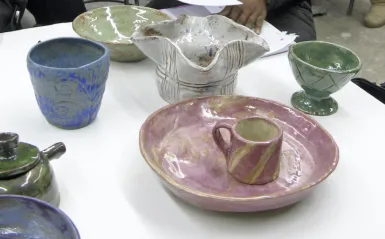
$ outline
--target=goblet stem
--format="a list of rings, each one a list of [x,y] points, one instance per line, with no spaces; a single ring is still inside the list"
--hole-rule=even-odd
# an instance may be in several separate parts
[[[297,109],[303,112],[311,115],[320,116],[328,116],[333,114],[337,112],[338,108],[338,103],[331,97],[320,98],[308,94],[304,91],[299,91],[295,93],[294,93],[291,99],[291,104]]]

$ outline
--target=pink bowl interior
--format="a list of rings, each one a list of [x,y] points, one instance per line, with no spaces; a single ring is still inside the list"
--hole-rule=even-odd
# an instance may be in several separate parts
[[[266,197],[283,195],[296,192],[317,184],[327,177],[337,166],[338,158],[338,148],[331,136],[314,120],[304,114],[278,103],[262,99],[237,96],[228,97],[224,96],[217,96],[192,100],[168,106],[150,116],[142,127],[140,135],[141,151],[147,162],[162,178],[177,187],[183,188],[201,194],[235,198]],[[282,151],[281,171],[277,180],[266,185],[258,186],[246,185],[237,181],[228,174],[224,157],[222,153],[217,147],[212,138],[211,133],[212,127],[219,121],[234,124],[237,120],[249,116],[263,116],[274,120],[284,130],[284,141]]]

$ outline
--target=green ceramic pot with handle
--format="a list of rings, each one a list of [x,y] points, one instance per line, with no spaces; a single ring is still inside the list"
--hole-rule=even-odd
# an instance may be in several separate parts
[[[60,158],[66,151],[66,146],[62,143],[57,143],[44,150],[41,151],[36,147],[27,143],[19,142],[19,136],[14,133],[0,133],[0,195],[4,195],[9,194],[27,196],[36,198],[46,202],[56,207],[59,207],[60,197],[58,187],[55,178],[53,170],[50,164],[51,160]]]
[[[331,43],[319,41],[308,41],[291,45],[288,56],[291,67],[296,80],[304,90],[293,94],[291,102],[294,107],[308,114],[319,116],[325,116],[333,114],[338,111],[338,102],[329,96],[336,92],[346,85],[360,70],[362,66],[361,60],[354,52],[342,46]]]
[[[118,6],[113,6],[94,9],[80,15],[73,21],[72,26],[74,31],[81,37],[104,44],[110,51],[110,57],[112,61],[125,62],[134,62],[141,61],[147,57],[134,45],[130,39],[134,31],[144,25],[166,20],[172,20],[169,16],[156,9],[131,5],[116,5]]]

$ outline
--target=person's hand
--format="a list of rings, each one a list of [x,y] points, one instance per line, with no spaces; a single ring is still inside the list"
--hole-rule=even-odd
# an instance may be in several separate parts
[[[219,14],[230,18],[236,22],[245,26],[251,29],[255,29],[258,34],[260,33],[262,26],[267,14],[266,0],[240,0],[244,4],[233,6],[228,6],[221,12]]]

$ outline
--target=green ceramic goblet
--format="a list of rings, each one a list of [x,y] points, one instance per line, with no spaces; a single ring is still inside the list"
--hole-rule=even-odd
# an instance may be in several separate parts
[[[308,114],[319,116],[325,116],[333,114],[338,111],[338,104],[330,95],[339,90],[349,82],[359,71],[362,65],[358,56],[350,50],[344,47],[331,43],[319,41],[309,41],[295,44],[290,47],[288,56],[291,67],[296,80],[304,90],[294,93],[291,100],[292,105],[296,108]]]

